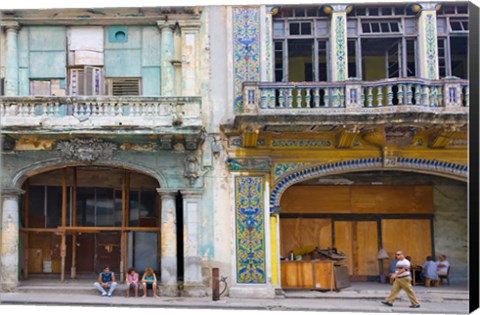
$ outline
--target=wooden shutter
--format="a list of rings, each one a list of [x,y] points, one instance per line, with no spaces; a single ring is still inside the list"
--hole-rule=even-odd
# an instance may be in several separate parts
[[[140,78],[113,78],[109,80],[109,94],[115,96],[136,96],[140,95]]]

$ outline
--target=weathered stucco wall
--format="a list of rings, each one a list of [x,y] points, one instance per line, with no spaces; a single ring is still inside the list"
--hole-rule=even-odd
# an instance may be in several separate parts
[[[434,221],[435,237],[435,255],[445,254],[451,265],[451,269],[450,278],[454,281],[464,281],[468,279],[468,228],[467,185],[447,185],[443,184],[441,185],[434,185],[433,189],[434,201],[434,213],[435,217]]]

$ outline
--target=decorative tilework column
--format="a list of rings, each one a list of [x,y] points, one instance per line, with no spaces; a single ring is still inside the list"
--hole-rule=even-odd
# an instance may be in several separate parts
[[[20,194],[25,193],[21,190],[17,189],[2,189],[2,231],[1,246],[0,275],[1,290],[5,292],[11,292],[15,291],[18,285],[19,255],[19,203],[18,199]]]
[[[179,24],[181,29],[182,39],[182,82],[182,96],[195,96],[200,95],[196,85],[197,81],[198,54],[197,49],[198,45],[197,45],[200,22],[196,20],[192,21],[180,21]]]
[[[201,197],[204,191],[198,190],[182,190],[183,202],[184,237],[184,290],[185,296],[190,296],[199,297],[206,296],[206,290],[203,284],[202,271],[202,258],[199,252],[199,240],[201,231],[199,227],[200,223],[201,203]]]
[[[175,93],[175,70],[172,62],[174,58],[174,45],[173,30],[176,25],[172,22],[168,21],[157,21],[157,24],[161,32],[161,92],[162,96],[173,96]]]
[[[419,70],[420,77],[433,80],[439,79],[438,62],[437,30],[436,19],[436,13],[437,3],[420,3],[412,6],[413,11],[420,11],[418,18],[418,48],[419,55],[418,59],[419,63]]]
[[[248,81],[260,81],[260,29],[261,29],[259,7],[233,7],[233,34],[232,39],[233,43],[233,67],[234,97],[234,112],[242,112],[244,107],[242,97],[242,83]]]
[[[331,5],[323,7],[326,13],[331,13],[330,34],[329,42],[330,49],[331,81],[345,81],[348,77],[347,29],[347,11],[351,6],[338,4],[339,5]]]
[[[162,201],[161,214],[161,275],[160,294],[164,296],[178,296],[177,277],[177,245],[176,204],[176,198],[177,190],[157,189]]]
[[[6,32],[6,62],[5,85],[5,96],[19,96],[19,68],[18,45],[18,32],[20,28],[19,24],[15,22],[7,23],[2,25]]]

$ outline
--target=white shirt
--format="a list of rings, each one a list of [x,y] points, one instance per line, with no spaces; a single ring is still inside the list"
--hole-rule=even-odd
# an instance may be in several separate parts
[[[402,269],[403,269],[407,270],[401,273],[397,274],[397,277],[401,277],[410,276],[410,268],[411,264],[410,263],[407,259],[402,259],[404,260],[399,260],[396,265],[396,270],[397,272]]]
[[[437,264],[437,272],[443,273],[446,274],[448,270],[449,264],[450,263],[446,260],[442,261],[438,261]],[[438,267],[438,264],[441,264],[445,266],[443,267]]]

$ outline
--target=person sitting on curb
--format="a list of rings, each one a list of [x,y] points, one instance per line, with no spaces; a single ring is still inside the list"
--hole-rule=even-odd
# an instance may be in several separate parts
[[[126,297],[128,298],[130,293],[130,289],[134,288],[135,297],[138,297],[139,276],[135,271],[134,268],[130,268],[127,272],[126,279],[127,286],[126,293]]]
[[[109,266],[105,265],[102,272],[99,275],[98,280],[99,281],[94,283],[95,288],[96,288],[100,291],[102,296],[106,296],[111,297],[117,285],[117,284],[114,273],[110,271]],[[108,293],[104,290],[109,290]]]
[[[156,292],[157,290],[157,279],[155,274],[152,268],[146,268],[143,275],[142,280],[143,291],[144,295],[141,297],[145,298],[147,295],[147,289],[152,289],[154,298],[158,297]]]

